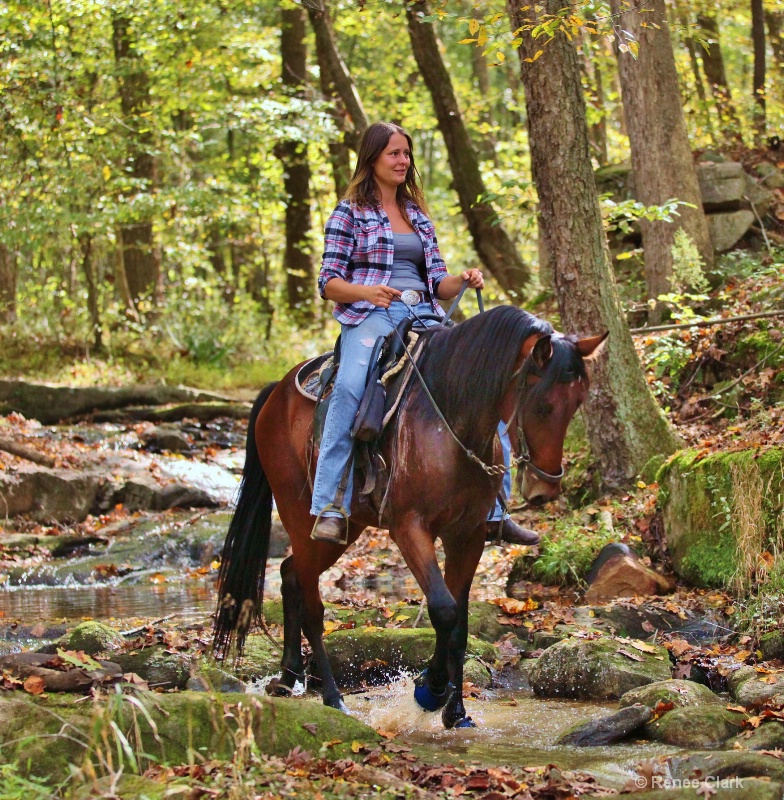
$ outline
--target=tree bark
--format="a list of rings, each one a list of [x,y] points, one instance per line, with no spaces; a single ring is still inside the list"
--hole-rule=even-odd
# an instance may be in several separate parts
[[[647,387],[615,287],[591,164],[585,106],[576,50],[562,33],[545,45],[533,39],[529,30],[524,30],[519,52],[528,113],[528,127],[533,176],[539,196],[540,227],[551,262],[556,296],[564,329],[591,335],[609,330],[608,345],[592,366],[592,387],[584,412],[589,441],[606,485],[620,485],[628,482],[656,454],[673,452],[680,443]],[[513,30],[536,21],[536,11],[523,9],[523,0],[508,0]],[[562,0],[546,0],[538,5],[542,13],[555,14],[563,7]],[[544,53],[533,63],[525,62],[542,49]]]
[[[784,12],[769,12],[765,13],[768,31],[768,38],[770,42],[773,56],[773,64],[776,70],[780,72],[784,72],[784,39],[781,31],[784,20]]]
[[[93,238],[91,234],[84,233],[79,236],[79,242],[82,259],[82,267],[87,287],[87,297],[88,311],[91,322],[94,344],[97,350],[101,350],[103,346],[97,282],[95,272],[95,268],[93,260]]]
[[[766,128],[766,98],[765,94],[766,64],[765,22],[763,4],[763,0],[751,0],[752,37],[754,57],[753,76],[753,93],[755,104],[754,125],[756,144],[760,145],[764,139]]]
[[[367,127],[367,122],[358,93],[339,53],[327,10],[322,0],[311,0],[307,7],[311,25],[314,29],[321,90],[326,101],[331,104],[330,112],[339,134],[337,139],[329,143],[329,155],[337,199],[342,199],[349,184],[352,172],[349,148],[357,150],[361,131]],[[359,113],[361,130],[356,127],[352,117],[347,110],[346,105],[337,88],[339,78],[347,81],[350,88],[349,95],[356,108],[355,113]],[[340,77],[335,74],[336,69],[340,72]]]
[[[624,107],[631,148],[631,159],[635,177],[636,199],[647,206],[659,206],[673,198],[692,204],[694,208],[680,206],[673,222],[640,220],[643,243],[647,297],[653,300],[669,291],[673,267],[672,248],[676,231],[682,228],[696,245],[707,269],[713,266],[713,251],[684,119],[673,50],[666,18],[664,0],[648,0],[644,14],[635,9],[627,10],[622,0],[611,0],[612,14],[623,14],[623,29],[633,34],[639,45],[637,59],[630,52],[617,54]],[[659,322],[655,308],[648,321]]]
[[[10,323],[15,321],[16,317],[17,259],[15,252],[5,244],[0,243],[0,323]]]
[[[490,204],[477,199],[486,192],[480,170],[478,158],[463,121],[449,74],[441,57],[441,47],[432,24],[420,22],[429,12],[426,0],[419,0],[406,8],[408,28],[413,51],[420,71],[430,93],[442,135],[445,142],[455,188],[477,253],[483,264],[506,293],[518,303],[522,298],[524,287],[530,277],[529,267],[524,263],[505,229],[497,223],[497,215]]]
[[[720,44],[719,29],[716,17],[705,15],[698,15],[697,22],[709,39],[709,47],[701,51],[701,59],[706,78],[717,105],[722,133],[725,141],[737,144],[743,144],[740,122],[731,95],[727,80],[723,57]]]
[[[285,217],[285,236],[286,240],[283,265],[286,275],[288,308],[300,322],[309,322],[313,319],[315,277],[309,237],[311,231],[310,190],[311,173],[307,155],[307,144],[305,140],[285,140],[276,147],[276,154],[284,165],[284,185],[287,198]],[[307,66],[305,11],[300,7],[281,8],[281,35],[282,81],[286,92],[292,97],[304,98]]]
[[[152,152],[154,145],[150,124],[144,115],[150,111],[150,98],[149,81],[143,62],[132,42],[131,19],[121,16],[114,16],[112,20],[114,53],[120,94],[121,109],[125,125],[130,131],[126,168],[128,174],[134,181],[133,192],[152,192],[156,182],[156,165]],[[160,253],[155,244],[151,219],[147,217],[136,222],[120,225],[120,243],[123,253],[123,261],[130,295],[135,305],[142,294],[157,294],[160,275]]]
[[[590,103],[598,118],[589,126],[589,137],[592,153],[600,166],[606,165],[608,161],[608,151],[605,100],[602,70],[597,58],[591,56],[592,35],[582,27],[582,50],[583,56],[580,62],[586,77],[590,94]]]

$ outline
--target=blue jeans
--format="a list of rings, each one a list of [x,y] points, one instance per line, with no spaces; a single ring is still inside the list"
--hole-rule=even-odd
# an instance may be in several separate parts
[[[351,430],[364,391],[371,353],[377,338],[388,333],[410,313],[408,307],[403,302],[393,302],[389,309],[375,308],[358,326],[341,326],[341,359],[325,423],[314,482],[311,512],[314,516],[342,516],[342,510],[348,517],[350,513],[353,485],[353,443]],[[341,510],[325,509],[334,504],[340,483],[348,464],[348,470],[346,486]],[[504,424],[499,423],[505,465],[509,463],[511,445]],[[487,520],[500,520],[505,516],[501,504],[497,501]],[[429,304],[421,303],[412,309],[419,316],[433,311]],[[503,481],[503,490],[508,499],[511,491],[511,474],[506,472]],[[425,321],[428,326],[439,325],[434,321]]]

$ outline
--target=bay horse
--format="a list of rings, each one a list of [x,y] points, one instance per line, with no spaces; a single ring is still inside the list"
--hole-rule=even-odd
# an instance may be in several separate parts
[[[290,694],[295,682],[303,679],[302,632],[310,644],[322,684],[323,703],[346,711],[323,644],[323,607],[318,576],[332,566],[368,525],[387,528],[426,597],[430,619],[436,632],[436,647],[428,666],[416,681],[415,700],[428,711],[440,709],[446,728],[474,726],[462,703],[463,665],[467,642],[469,590],[485,544],[486,518],[500,489],[503,472],[501,447],[496,433],[499,420],[507,421],[525,465],[521,491],[530,504],[540,504],[559,496],[564,438],[568,424],[589,391],[585,362],[596,355],[606,335],[583,339],[557,334],[549,324],[516,307],[500,306],[451,328],[432,328],[423,334],[429,338],[415,378],[397,412],[397,421],[383,432],[379,448],[389,472],[381,526],[377,498],[354,493],[346,545],[311,540],[310,490],[315,462],[312,440],[314,404],[294,386],[298,367],[260,393],[250,413],[245,465],[236,507],[226,538],[218,580],[219,599],[214,632],[214,651],[225,658],[235,638],[238,654],[253,623],[260,622],[273,497],[293,551],[281,564],[284,634],[281,677],[274,685],[275,694]],[[440,570],[434,545],[440,537],[445,555],[444,573]]]

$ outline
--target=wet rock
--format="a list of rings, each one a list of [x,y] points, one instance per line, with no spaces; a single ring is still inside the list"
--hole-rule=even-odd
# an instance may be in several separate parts
[[[160,453],[165,451],[172,452],[188,452],[191,448],[191,443],[188,438],[176,427],[172,426],[156,426],[144,432],[140,437],[143,447],[147,450],[154,453]]]
[[[642,704],[654,708],[660,703],[672,703],[675,708],[691,706],[714,705],[724,705],[723,701],[712,692],[708,687],[690,681],[673,679],[649,684],[632,690],[624,694],[620,699],[619,704],[621,708],[637,704]]]
[[[753,212],[745,209],[740,210],[711,214],[706,217],[711,240],[714,250],[719,253],[728,251],[741,239],[755,221],[755,216]]]
[[[579,723],[560,735],[555,742],[556,745],[569,745],[582,747],[607,745],[624,739],[640,728],[652,718],[653,712],[650,707],[642,705],[631,705],[605,717],[592,719]]]
[[[779,169],[769,162],[761,162],[754,167],[755,171],[760,179],[760,183],[769,189],[780,189],[784,188],[784,170]]]
[[[200,691],[224,693],[244,693],[247,688],[245,683],[231,674],[209,662],[205,661],[198,665],[186,684],[186,689],[193,691]]]
[[[750,450],[716,454],[703,458],[697,450],[683,450],[670,459],[658,473],[657,479],[660,486],[658,505],[662,512],[668,549],[672,558],[674,570],[680,577],[697,586],[725,587],[744,569],[738,546],[742,520],[750,514],[745,529],[758,529],[761,547],[769,539],[775,542],[777,522],[784,510],[784,448],[770,448],[764,451]],[[766,487],[760,503],[751,505],[748,501],[748,486],[750,481]]]
[[[178,483],[160,484],[152,477],[138,476],[125,482],[123,486],[112,496],[112,505],[120,503],[129,511],[146,510],[159,511],[174,508],[209,508],[218,506],[218,502],[205,491]]]
[[[184,689],[191,675],[191,658],[188,654],[178,652],[174,653],[168,652],[164,645],[154,645],[137,651],[113,655],[113,659],[121,668],[123,673],[135,673],[149,684],[150,688],[177,689]]]
[[[760,181],[759,182],[744,172],[744,194],[743,205],[751,207],[752,212],[756,212],[755,217],[763,218],[768,212],[772,206],[775,198],[774,193]]]
[[[470,683],[479,688],[485,689],[490,687],[493,682],[491,671],[484,663],[474,658],[467,658],[464,667],[463,681]]]
[[[784,762],[774,757],[753,752],[733,751],[715,751],[711,752],[697,752],[682,756],[673,756],[667,760],[672,777],[681,780],[710,777],[714,782],[730,778],[746,778],[761,777],[780,783],[784,781]],[[752,796],[743,794],[744,799]]]
[[[231,665],[228,661],[223,664],[223,669],[229,669],[244,681],[251,681],[256,679],[279,674],[282,654],[282,642],[278,643],[272,641],[264,634],[252,634],[247,637],[242,659],[237,664]]]
[[[244,695],[214,695],[202,692],[156,693],[137,690],[132,697],[145,708],[143,714],[137,705],[122,695],[112,695],[105,701],[75,703],[68,694],[34,698],[19,692],[0,693],[0,761],[17,763],[22,774],[58,780],[69,774],[69,763],[79,765],[96,746],[106,747],[106,742],[92,738],[106,733],[113,748],[115,743],[108,726],[112,720],[128,739],[135,743],[137,733],[141,740],[140,749],[158,764],[186,764],[194,752],[206,759],[229,759],[234,755],[239,717],[246,719],[261,753],[283,756],[297,747],[317,755],[322,749],[331,759],[352,758],[351,742],[358,741],[371,745],[381,739],[373,730],[350,716],[324,706],[319,700],[282,699]],[[326,749],[325,743],[339,741]],[[103,725],[96,725],[97,718],[103,720]]]
[[[425,667],[435,648],[435,631],[431,629],[405,629],[401,628],[379,629],[357,628],[352,630],[337,630],[325,637],[325,643],[335,677],[339,685],[351,686],[363,683],[372,684],[385,682],[404,671],[419,671]],[[495,647],[470,636],[466,655],[475,656],[490,664],[495,662]]]
[[[774,630],[761,635],[759,643],[759,650],[761,651],[763,660],[784,659],[784,631],[780,630]]]
[[[659,574],[643,564],[635,554],[622,554],[618,553],[608,559],[595,573],[585,596],[586,602],[595,603],[622,597],[644,596],[665,594],[673,591],[673,585]]]
[[[529,673],[529,680],[536,695],[548,697],[570,697],[578,699],[617,699],[633,688],[670,678],[669,658],[665,648],[655,645],[653,653],[639,652],[630,645],[625,645],[612,639],[603,638],[594,640],[572,639],[565,640],[545,650]]]
[[[94,507],[99,496],[103,478],[101,474],[88,471],[81,472],[23,465],[13,472],[0,472],[0,500],[4,516],[11,517],[26,513],[36,521],[57,521],[82,522]]]
[[[777,750],[784,751],[784,723],[774,720],[768,721],[756,728],[729,740],[725,744],[725,748],[731,750],[747,750],[751,751],[770,750]]]
[[[67,632],[56,641],[42,648],[39,652],[46,653],[56,653],[58,649],[70,651],[82,651],[88,655],[93,656],[97,654],[119,650],[126,641],[120,632],[104,624],[93,621],[88,621],[78,625],[72,630]]]
[[[672,632],[680,629],[684,622],[677,614],[648,606],[644,603],[638,606],[631,606],[627,603],[621,604],[612,603],[604,605],[576,609],[575,619],[586,626],[596,626],[605,625],[603,630],[636,639],[648,639],[651,635],[651,629],[658,631]]]
[[[747,707],[781,694],[784,701],[784,675],[776,673],[760,673],[750,666],[743,666],[731,673],[728,680],[730,691],[737,702]],[[768,679],[774,679],[774,683],[769,683]]]
[[[718,706],[706,705],[678,708],[671,710],[658,719],[646,725],[644,731],[646,738],[672,745],[693,749],[706,749],[719,748],[729,739],[738,734],[747,715]]]

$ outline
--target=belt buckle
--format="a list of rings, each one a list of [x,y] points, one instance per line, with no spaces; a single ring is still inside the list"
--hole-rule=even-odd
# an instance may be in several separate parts
[[[421,294],[418,290],[406,289],[400,294],[400,300],[409,307],[415,306],[420,303]]]

